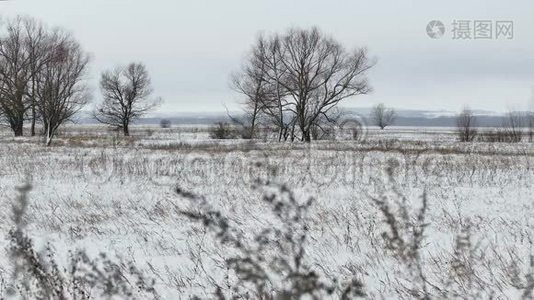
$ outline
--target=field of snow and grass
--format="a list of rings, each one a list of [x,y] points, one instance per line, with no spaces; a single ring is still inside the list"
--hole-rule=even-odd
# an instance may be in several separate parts
[[[534,224],[534,148],[530,143],[458,143],[452,129],[389,128],[384,131],[370,130],[364,141],[316,141],[310,145],[259,140],[210,140],[205,127],[177,127],[166,129],[139,126],[132,129],[132,137],[126,139],[99,126],[72,126],[65,129],[51,147],[44,147],[36,137],[13,138],[5,128],[0,133],[0,235],[7,236],[13,226],[11,206],[17,197],[16,187],[31,181],[28,210],[25,216],[27,234],[33,239],[37,250],[44,249],[48,243],[60,264],[67,262],[70,250],[86,249],[89,256],[95,257],[102,252],[126,269],[126,262],[132,262],[149,278],[154,279],[157,298],[170,299],[193,297],[213,298],[218,287],[227,297],[248,289],[248,297],[255,298],[252,281],[241,282],[227,259],[252,255],[267,271],[268,285],[277,290],[287,289],[283,270],[270,264],[281,256],[291,258],[293,247],[276,245],[289,238],[279,213],[265,195],[277,195],[285,201],[293,193],[299,204],[313,198],[306,216],[295,225],[295,232],[306,233],[298,263],[319,278],[334,285],[333,298],[339,298],[346,284],[358,280],[367,298],[412,298],[427,295],[438,298],[518,298],[529,295],[534,286],[533,232]],[[224,239],[224,235],[205,220],[196,221],[185,212],[220,212],[231,228],[231,235],[250,245],[261,244],[255,237],[273,228],[286,235],[275,236],[262,247],[248,247],[246,252]],[[0,291],[11,275],[13,266],[8,255],[0,256]],[[8,247],[9,239],[0,239],[0,248]]]

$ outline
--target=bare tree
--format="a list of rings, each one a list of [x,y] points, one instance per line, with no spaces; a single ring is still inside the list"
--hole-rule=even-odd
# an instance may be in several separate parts
[[[39,73],[52,58],[53,60],[53,55],[50,51],[49,43],[51,42],[48,30],[42,23],[30,18],[23,18],[25,32],[27,37],[27,43],[29,50],[29,57],[30,79],[28,86],[28,96],[30,104],[31,122],[30,132],[32,137],[36,135],[35,125],[39,117],[38,113],[37,92],[38,85],[37,81],[37,77]]]
[[[366,49],[360,48],[348,53],[336,40],[325,35],[316,28],[307,30],[297,29],[290,29],[282,39],[282,45],[284,49],[282,62],[286,70],[282,84],[288,91],[294,103],[297,121],[302,136],[301,140],[308,142],[311,141],[311,129],[317,118],[326,115],[328,111],[345,99],[357,95],[366,94],[371,91],[365,74],[373,65],[368,58]]]
[[[233,88],[247,97],[244,106],[247,119],[250,119],[251,127],[255,129],[258,119],[262,119],[267,126],[273,125],[277,129],[279,141],[286,140],[290,137],[289,129],[294,122],[294,109],[291,109],[287,91],[280,83],[285,73],[284,67],[282,63],[282,54],[280,38],[278,35],[267,37],[260,35],[253,47],[249,56],[240,72],[235,74],[232,79]]]
[[[534,89],[533,87],[531,91],[532,93],[529,105],[529,109],[526,115],[526,120],[528,128],[528,132],[529,142],[534,142]]]
[[[18,17],[8,22],[0,37],[0,114],[9,124],[15,135],[19,136],[23,135],[23,123],[28,118],[27,114],[30,110],[32,123],[31,130],[33,136],[35,133],[35,124],[38,118],[37,111],[36,90],[37,86],[36,77],[50,57],[46,44],[46,40],[49,33],[45,25],[35,19],[27,17]]]
[[[0,38],[0,109],[5,120],[6,120],[16,136],[23,136],[23,125],[26,113],[29,107],[30,107],[27,96],[28,83],[31,77],[30,66],[30,53],[25,32],[23,19],[19,17],[8,22],[5,30]]]
[[[514,111],[509,111],[506,115],[503,124],[504,130],[505,128],[506,135],[509,139],[510,142],[521,142],[523,135],[523,129],[524,125],[525,117],[522,112]]]
[[[295,137],[295,128],[297,119],[293,101],[287,88],[283,83],[286,78],[288,71],[283,61],[287,50],[283,47],[282,38],[279,34],[268,37],[260,36],[257,43],[254,48],[254,54],[262,59],[266,65],[265,73],[268,83],[266,97],[263,98],[262,112],[270,122],[278,130],[278,141],[291,139],[289,140],[294,141]]]
[[[469,142],[473,141],[477,133],[476,126],[476,119],[473,113],[469,108],[465,107],[462,111],[456,118],[457,131],[459,138],[460,142]]]
[[[248,62],[248,66],[256,66],[255,78],[262,80],[262,97],[256,97],[261,101],[260,110],[274,120],[280,130],[279,139],[283,136],[295,136],[295,125],[300,132],[302,141],[310,142],[312,127],[318,123],[318,119],[328,116],[328,112],[342,101],[353,96],[369,93],[370,89],[365,74],[373,65],[369,60],[365,49],[361,48],[348,52],[335,40],[325,35],[316,28],[307,30],[299,29],[291,29],[282,35],[277,34],[270,37],[260,37],[253,48],[251,57]]]
[[[375,106],[374,106],[371,112],[371,116],[375,125],[379,127],[382,131],[385,127],[392,125],[394,122],[396,117],[396,113],[394,109],[392,108],[386,108],[386,106],[382,103],[379,104]]]
[[[247,123],[251,125],[246,125],[248,128],[250,138],[254,138],[258,119],[262,109],[266,102],[267,93],[266,90],[268,83],[265,74],[266,70],[265,55],[259,55],[253,51],[253,52],[248,62],[239,73],[234,74],[232,80],[232,85],[233,89],[242,94],[245,95],[246,99],[244,104],[245,118]],[[264,50],[261,46],[258,50]]]
[[[104,72],[101,77],[100,85],[104,100],[95,110],[94,116],[97,121],[122,129],[125,136],[129,136],[129,125],[134,121],[138,119],[157,106],[162,101],[159,99],[150,98],[152,92],[151,81],[148,72],[143,64],[139,63],[131,63],[125,67],[117,67],[113,70]]]
[[[529,142],[531,142],[531,144],[534,140],[534,114],[533,112],[529,112],[526,117],[527,121],[528,128],[528,132]]]
[[[342,119],[344,115],[343,111],[339,109],[331,109],[328,113],[321,116],[315,120],[315,122],[311,128],[311,135],[314,140],[321,140],[334,139],[336,135],[336,131],[338,128],[339,124]]]
[[[90,96],[85,81],[85,76],[89,61],[89,57],[81,48],[77,41],[70,35],[57,30],[49,36],[47,52],[50,58],[41,70],[36,77],[36,82],[35,97],[37,100],[37,106],[42,119],[46,145],[50,144],[58,129],[63,123],[71,119],[88,101]]]

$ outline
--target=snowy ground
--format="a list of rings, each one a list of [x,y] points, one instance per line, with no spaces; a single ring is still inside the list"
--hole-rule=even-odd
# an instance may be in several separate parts
[[[534,282],[530,262],[534,224],[534,147],[529,143],[507,144],[457,143],[452,129],[391,128],[384,131],[370,130],[364,142],[320,141],[310,145],[256,141],[210,141],[205,128],[185,127],[166,129],[139,126],[133,129],[133,138],[125,139],[99,126],[70,126],[51,148],[42,147],[37,138],[12,138],[7,130],[0,131],[0,234],[5,236],[11,227],[10,206],[16,196],[15,187],[30,179],[32,183],[31,204],[27,216],[29,232],[39,246],[49,242],[61,257],[69,250],[84,248],[93,254],[104,252],[117,259],[133,261],[151,277],[156,279],[158,294],[165,299],[187,298],[193,295],[209,298],[213,296],[214,285],[229,281],[223,260],[234,253],[217,242],[211,234],[179,213],[181,209],[194,207],[194,203],[176,194],[176,187],[201,195],[231,220],[245,235],[274,226],[269,207],[261,200],[261,191],[251,187],[257,178],[288,184],[302,201],[311,196],[316,199],[311,209],[305,259],[320,275],[348,280],[356,276],[362,281],[368,298],[410,298],[406,288],[417,289],[410,267],[387,248],[381,234],[388,229],[382,214],[373,199],[384,199],[402,211],[402,195],[406,197],[407,212],[416,215],[424,193],[428,202],[427,224],[420,252],[425,278],[437,296],[440,289],[455,290],[460,298],[519,298]],[[5,280],[10,275],[10,264],[6,256],[0,254],[0,272]],[[462,236],[470,245],[458,246]],[[7,240],[1,238],[0,247],[7,247]]]

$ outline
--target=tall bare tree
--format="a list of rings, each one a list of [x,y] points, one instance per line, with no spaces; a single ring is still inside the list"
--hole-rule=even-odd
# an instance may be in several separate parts
[[[287,70],[283,62],[285,51],[280,35],[274,35],[270,37],[260,36],[256,44],[253,48],[253,54],[256,60],[262,61],[266,66],[264,75],[267,81],[266,90],[266,97],[262,98],[261,112],[269,119],[271,124],[278,128],[278,141],[291,139],[293,141],[295,137],[296,113],[289,91],[284,85],[282,81],[286,79]]]
[[[300,132],[301,140],[308,142],[312,140],[311,129],[317,124],[319,119],[328,116],[328,112],[342,101],[350,97],[368,93],[370,89],[365,74],[374,64],[369,60],[365,49],[359,48],[349,52],[344,49],[338,42],[324,34],[316,28],[309,29],[290,29],[282,35],[275,34],[269,37],[260,37],[253,48],[251,57],[246,65],[255,70],[254,77],[261,80],[263,92],[261,97],[257,97],[261,102],[261,112],[271,117],[280,128],[280,137],[291,128],[291,136],[294,137],[295,125]],[[245,73],[244,78],[252,78]]]
[[[234,89],[245,96],[244,111],[250,121],[252,130],[257,126],[257,120],[261,118],[266,121],[267,126],[274,125],[278,132],[278,140],[286,139],[289,137],[288,132],[288,128],[291,121],[287,121],[288,115],[292,114],[294,110],[288,109],[289,103],[285,97],[288,95],[280,83],[284,73],[283,66],[281,62],[280,39],[277,35],[271,37],[259,36],[250,53],[241,71],[233,75],[232,81],[232,85]]]
[[[113,70],[104,72],[101,77],[100,85],[103,96],[103,102],[95,109],[94,116],[97,121],[122,129],[125,136],[129,136],[129,125],[134,121],[138,119],[157,106],[162,100],[150,97],[152,93],[151,81],[146,67],[140,63],[131,63],[125,67],[117,67]]]
[[[30,53],[24,28],[24,23],[22,18],[16,18],[16,19],[8,21],[5,30],[0,37],[0,109],[5,120],[6,120],[16,136],[23,136],[23,125],[26,113],[30,106],[27,96],[28,87],[28,83],[31,77],[30,61]]]
[[[232,82],[233,89],[245,96],[244,109],[246,122],[251,124],[244,124],[249,127],[248,129],[250,138],[254,138],[257,124],[262,109],[267,101],[267,88],[268,83],[265,75],[266,69],[265,56],[257,54],[253,52],[247,63],[240,72],[233,75]],[[263,50],[262,46],[259,50]]]
[[[35,123],[37,119],[37,105],[35,97],[36,81],[36,75],[43,67],[49,57],[45,43],[48,34],[47,29],[43,24],[35,19],[28,17],[17,17],[8,21],[4,29],[0,33],[0,113],[10,126],[16,136],[21,136],[23,133],[23,125],[26,118],[27,120],[27,112],[31,110],[32,127],[30,128],[33,136],[35,133]]]
[[[458,137],[461,142],[469,142],[473,141],[477,133],[476,126],[476,119],[472,111],[466,106],[458,116],[457,115],[456,121]]]
[[[49,58],[44,66],[36,77],[36,83],[35,96],[39,113],[42,119],[46,145],[50,144],[58,129],[62,124],[69,120],[88,102],[90,95],[85,80],[89,57],[81,48],[77,41],[70,35],[61,31],[57,30],[49,35],[47,46],[47,51]]]
[[[28,87],[28,96],[30,104],[31,123],[30,132],[31,136],[35,136],[36,132],[35,128],[39,117],[38,113],[37,92],[38,85],[37,82],[37,78],[39,74],[48,62],[54,57],[50,50],[51,42],[51,34],[44,24],[36,20],[29,18],[25,18],[23,19],[29,52],[29,57],[30,79]]]
[[[302,135],[301,139],[307,142],[311,141],[311,129],[317,119],[321,116],[325,116],[329,111],[343,100],[356,95],[367,94],[371,90],[365,74],[373,65],[368,58],[366,49],[361,48],[348,52],[335,40],[325,35],[315,27],[309,30],[295,29],[289,30],[282,39],[284,53],[282,61],[287,71],[282,81],[283,85],[288,91],[293,99],[298,125]]]
[[[380,127],[381,130],[385,129],[385,127],[392,125],[394,122],[396,117],[396,113],[394,109],[392,108],[388,108],[382,103],[380,103],[373,107],[373,108],[371,112],[371,117],[373,121],[376,126]]]

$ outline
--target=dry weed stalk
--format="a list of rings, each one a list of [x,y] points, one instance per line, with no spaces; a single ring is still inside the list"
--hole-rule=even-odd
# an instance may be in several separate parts
[[[154,288],[155,281],[146,278],[132,263],[121,265],[113,262],[103,253],[96,259],[90,259],[84,250],[79,250],[70,254],[69,265],[65,268],[60,267],[55,258],[55,251],[49,244],[43,252],[36,251],[32,240],[26,233],[25,228],[26,224],[24,218],[29,203],[28,195],[32,188],[30,184],[26,184],[18,188],[19,195],[12,207],[13,217],[15,228],[9,232],[10,244],[8,250],[9,255],[14,265],[11,282],[6,290],[7,296],[14,297],[18,296],[24,299],[87,299],[102,298],[145,299],[149,297],[156,298],[157,294]]]
[[[226,259],[226,265],[228,269],[233,271],[238,279],[237,284],[230,287],[231,298],[241,297],[263,299],[299,299],[303,297],[310,297],[314,299],[320,299],[337,291],[341,299],[346,299],[364,296],[362,283],[355,279],[342,288],[337,279],[329,280],[323,277],[306,262],[306,248],[309,229],[307,219],[308,211],[315,199],[309,198],[303,204],[299,203],[294,193],[285,185],[275,184],[268,181],[259,182],[254,187],[264,189],[262,200],[269,205],[274,216],[281,226],[263,229],[251,239],[246,239],[229,219],[216,210],[212,209],[206,199],[178,188],[177,193],[182,197],[190,200],[196,207],[196,211],[182,210],[182,214],[192,220],[200,223],[214,234],[219,243],[235,248],[238,254]],[[220,299],[224,299],[228,296],[218,284],[215,296]]]

